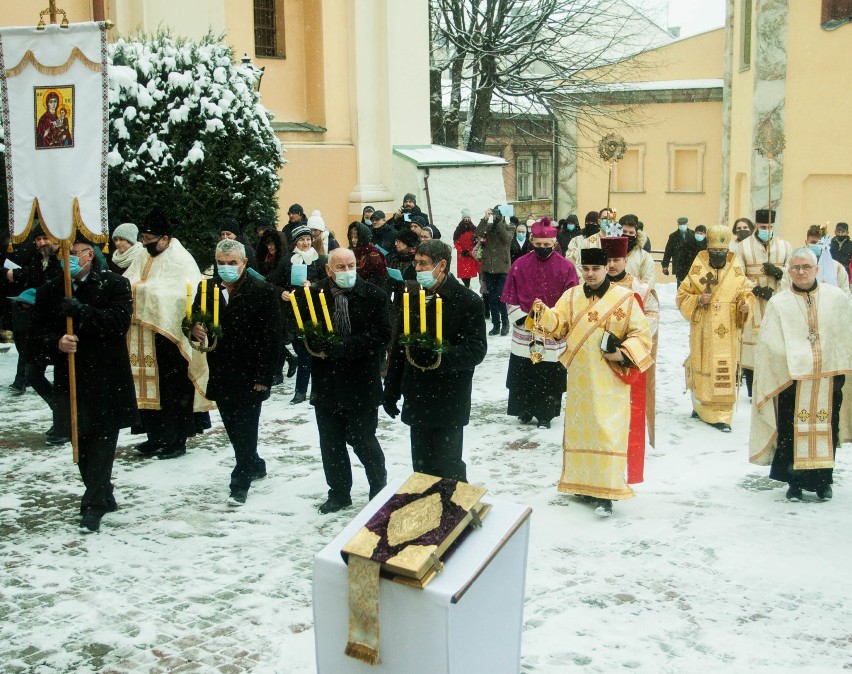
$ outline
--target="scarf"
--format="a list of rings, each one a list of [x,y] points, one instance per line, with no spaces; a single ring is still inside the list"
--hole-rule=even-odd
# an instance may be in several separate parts
[[[331,293],[334,300],[334,310],[332,318],[332,322],[335,332],[345,339],[351,335],[351,326],[349,310],[348,291],[339,288],[332,282],[330,286]]]
[[[302,251],[298,248],[294,249],[291,259],[291,264],[303,264],[308,265],[318,259],[319,255],[317,251],[312,247],[306,251]]]
[[[116,250],[113,253],[112,258],[112,262],[122,269],[128,268],[136,256],[142,252],[143,252],[144,248],[141,243],[137,241],[129,248],[123,252]]]

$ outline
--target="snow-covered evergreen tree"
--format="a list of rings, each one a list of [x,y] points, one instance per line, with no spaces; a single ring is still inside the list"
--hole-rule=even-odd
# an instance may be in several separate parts
[[[161,205],[171,217],[176,235],[204,267],[211,261],[218,234],[215,228],[216,216],[229,210],[246,228],[257,218],[263,216],[274,219],[280,180],[276,171],[283,165],[282,148],[271,127],[271,113],[261,106],[252,68],[234,64],[233,51],[210,33],[197,44],[160,31],[157,35],[120,39],[109,47],[112,63],[110,70],[109,218],[112,229],[122,222],[141,222],[153,205]]]

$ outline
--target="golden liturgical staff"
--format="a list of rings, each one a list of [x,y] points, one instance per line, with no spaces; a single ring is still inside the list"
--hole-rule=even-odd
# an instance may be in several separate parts
[[[690,323],[690,354],[684,364],[687,384],[692,396],[693,416],[725,432],[729,432],[738,392],[737,368],[744,326],[756,301],[752,291],[753,285],[746,276],[737,258],[728,248],[733,234],[723,226],[710,226],[708,230],[708,249],[698,253],[686,277],[679,287],[676,300],[678,309]]]

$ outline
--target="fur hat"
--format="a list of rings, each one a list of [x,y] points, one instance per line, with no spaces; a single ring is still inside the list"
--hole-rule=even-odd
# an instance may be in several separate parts
[[[772,224],[776,222],[776,211],[767,209],[760,209],[756,211],[755,224]]]
[[[314,210],[311,215],[308,219],[307,224],[308,228],[313,230],[326,231],[326,226],[319,210]]]
[[[602,237],[600,240],[601,247],[606,253],[608,259],[617,258],[623,258],[627,257],[628,251],[628,239],[625,237]]]
[[[608,256],[605,249],[591,247],[593,248],[587,248],[581,249],[581,265],[606,265],[608,261]]]
[[[139,230],[140,233],[145,233],[157,236],[171,236],[171,225],[165,211],[159,206],[155,206],[146,216]]]
[[[138,239],[139,229],[134,223],[122,223],[114,229],[111,236],[112,240],[121,239],[125,240],[131,243],[136,243]]]

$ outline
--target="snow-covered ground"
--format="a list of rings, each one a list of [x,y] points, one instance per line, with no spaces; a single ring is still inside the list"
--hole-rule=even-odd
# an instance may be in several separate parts
[[[767,480],[767,469],[748,465],[746,451],[750,406],[744,391],[729,436],[692,419],[680,367],[688,351],[688,327],[674,308],[674,284],[660,287],[662,309],[657,401],[657,448],[648,450],[644,484],[636,485],[637,498],[617,505],[612,519],[600,520],[589,506],[555,491],[561,465],[561,423],[542,431],[505,416],[508,338],[489,337],[489,354],[476,373],[473,421],[466,431],[465,453],[471,479],[501,498],[533,507],[522,662],[522,672],[830,672],[852,669],[852,589],[847,568],[852,557],[849,444],[839,451],[833,502],[786,503],[783,485]],[[122,432],[114,475],[120,511],[105,516],[100,535],[82,536],[77,529],[80,482],[68,448],[49,448],[41,441],[50,417],[34,392],[15,399],[6,393],[16,358],[14,350],[0,355],[0,477],[0,670],[7,672],[315,672],[311,603],[312,558],[366,502],[367,485],[361,468],[355,467],[354,508],[327,517],[316,512],[326,493],[312,411],[308,405],[290,406],[293,379],[278,387],[262,412],[261,449],[271,476],[252,488],[245,508],[226,507],[232,453],[217,416],[212,430],[191,442],[188,456],[174,461],[141,460],[131,448],[141,439]],[[380,436],[392,478],[409,474],[408,428],[380,414]]]

